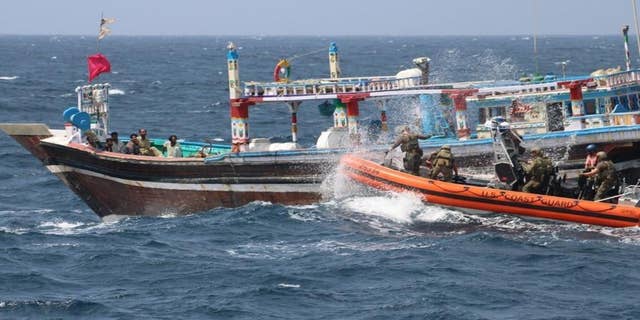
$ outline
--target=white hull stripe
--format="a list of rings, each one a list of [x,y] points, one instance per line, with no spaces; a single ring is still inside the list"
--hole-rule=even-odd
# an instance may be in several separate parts
[[[49,165],[45,167],[54,174],[71,172],[108,180],[121,184],[134,186],[143,188],[173,190],[206,191],[229,192],[257,192],[280,193],[320,193],[320,184],[309,183],[305,184],[212,184],[182,183],[160,182],[153,182],[133,180],[118,178],[87,170],[72,167],[64,165]]]

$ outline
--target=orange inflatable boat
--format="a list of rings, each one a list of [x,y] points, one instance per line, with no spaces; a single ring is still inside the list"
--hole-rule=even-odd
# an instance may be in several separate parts
[[[393,191],[408,191],[418,193],[425,202],[454,207],[466,208],[499,213],[513,214],[603,226],[616,227],[627,227],[638,226],[640,222],[640,208],[629,206],[552,196],[534,194],[453,183],[419,177],[383,166],[368,160],[363,159],[353,155],[346,155],[341,158],[341,171],[353,180],[378,189]]]

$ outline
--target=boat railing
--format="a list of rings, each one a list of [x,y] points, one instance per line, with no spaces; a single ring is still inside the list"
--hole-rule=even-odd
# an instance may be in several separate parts
[[[394,76],[379,76],[375,77],[361,77],[330,79],[323,79],[301,80],[285,83],[271,82],[267,83],[251,82],[244,83],[244,95],[248,97],[255,96],[279,96],[302,95],[337,94],[346,93],[387,91],[403,89],[419,88],[423,86],[421,77],[408,77],[398,78]]]
[[[594,77],[598,84],[602,86],[607,86],[611,87],[637,83],[640,82],[640,70],[630,70],[613,74],[607,75],[598,76]]]

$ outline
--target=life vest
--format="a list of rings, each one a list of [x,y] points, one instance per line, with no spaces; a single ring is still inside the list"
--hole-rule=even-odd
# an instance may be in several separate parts
[[[452,153],[448,150],[441,150],[436,154],[435,158],[434,165],[437,166],[453,169],[453,157]]]
[[[597,167],[599,171],[598,174],[597,179],[598,183],[601,183],[607,181],[611,182],[615,182],[616,178],[616,172],[614,164],[610,161],[608,160],[600,163],[598,163]]]
[[[419,144],[418,139],[415,135],[411,135],[404,138],[402,139],[404,140],[401,146],[401,151],[406,152],[411,152],[416,150],[419,149]]]
[[[592,155],[588,154],[585,161],[585,168],[593,168],[596,166],[597,160],[597,155],[595,154]]]
[[[536,157],[533,161],[530,174],[532,180],[539,182],[543,182],[551,175],[553,168],[551,161],[547,158],[540,157]]]

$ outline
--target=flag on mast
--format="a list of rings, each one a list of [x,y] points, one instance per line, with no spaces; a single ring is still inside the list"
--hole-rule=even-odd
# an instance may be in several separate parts
[[[111,31],[108,27],[108,25],[116,21],[115,20],[114,18],[101,18],[100,27],[98,38],[99,41],[111,33]]]
[[[89,79],[89,83],[100,74],[106,72],[110,72],[111,68],[110,63],[105,56],[100,53],[92,55],[87,58],[88,63]]]

